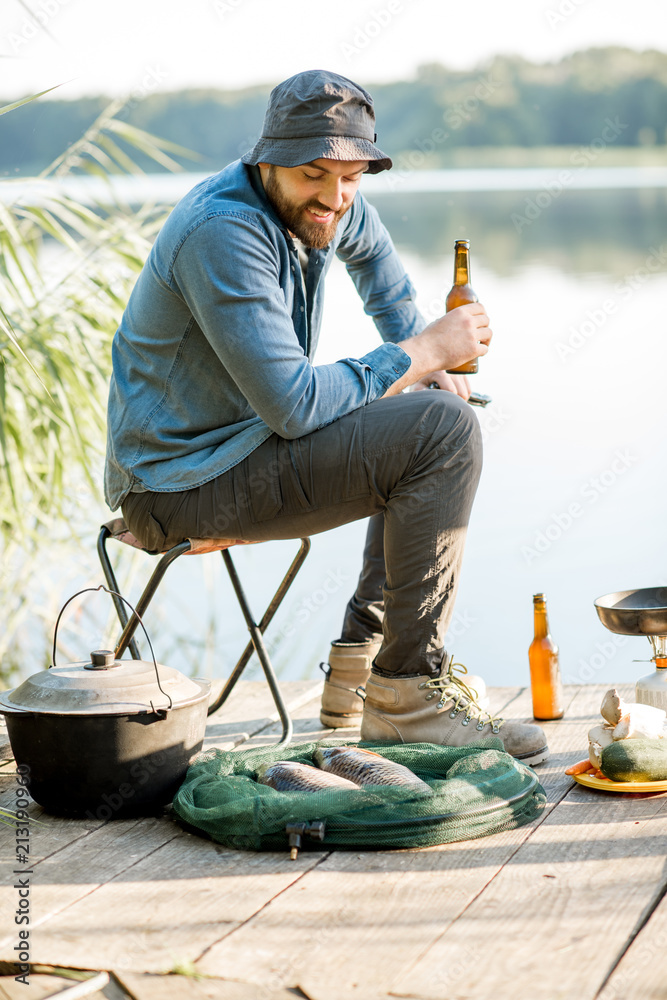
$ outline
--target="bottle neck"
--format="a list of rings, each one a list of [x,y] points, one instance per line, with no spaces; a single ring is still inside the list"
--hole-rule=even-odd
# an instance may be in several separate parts
[[[547,637],[549,633],[549,627],[545,602],[536,602],[534,605],[534,630],[535,638],[539,639]]]
[[[466,245],[457,243],[455,247],[454,266],[454,285],[466,285],[470,284],[470,270],[469,247]]]

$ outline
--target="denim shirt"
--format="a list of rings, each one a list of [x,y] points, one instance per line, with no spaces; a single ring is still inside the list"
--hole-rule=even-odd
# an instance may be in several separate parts
[[[286,439],[301,437],[378,398],[409,368],[410,358],[396,343],[417,334],[425,325],[416,308],[413,287],[376,212],[358,192],[328,247],[310,251],[304,292],[296,246],[266,199],[258,168],[237,161],[197,185],[175,207],[160,232],[133,289],[112,344],[113,373],[110,382],[105,495],[111,510],[117,509],[130,491],[179,492],[200,486],[235,466],[274,433]],[[330,365],[312,366],[323,312],[324,277],[335,254],[342,259],[385,343],[361,358],[346,358]]]

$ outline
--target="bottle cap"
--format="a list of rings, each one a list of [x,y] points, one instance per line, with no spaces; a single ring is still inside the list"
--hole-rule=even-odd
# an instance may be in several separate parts
[[[541,601],[545,601],[545,597],[544,593],[538,593],[533,596],[533,601],[536,602]]]

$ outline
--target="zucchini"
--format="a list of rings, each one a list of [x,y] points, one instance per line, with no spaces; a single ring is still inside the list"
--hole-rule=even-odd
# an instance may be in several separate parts
[[[616,741],[601,750],[601,769],[604,775],[613,781],[654,781],[667,780],[667,739],[627,739]]]

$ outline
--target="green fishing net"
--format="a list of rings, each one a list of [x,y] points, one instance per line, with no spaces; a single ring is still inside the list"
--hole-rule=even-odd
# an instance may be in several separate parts
[[[204,833],[230,849],[283,850],[288,844],[287,826],[324,821],[322,842],[326,847],[379,849],[429,846],[481,837],[532,822],[544,807],[547,798],[533,771],[505,752],[499,739],[490,738],[481,743],[458,747],[418,744],[358,743],[339,739],[229,751],[212,749],[197,755],[173,801],[174,812],[189,829]],[[315,765],[314,750],[326,746],[360,746],[408,767],[431,787],[432,794],[417,793],[398,786],[363,787],[357,790],[329,789],[313,792],[284,792],[256,782],[259,766],[285,759]],[[307,829],[302,846],[307,846]]]

